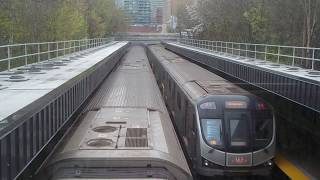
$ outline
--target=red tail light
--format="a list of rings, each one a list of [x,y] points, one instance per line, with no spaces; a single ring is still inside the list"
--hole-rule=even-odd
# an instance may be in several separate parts
[[[257,105],[257,110],[263,110],[267,109],[267,105],[265,103],[259,102]]]

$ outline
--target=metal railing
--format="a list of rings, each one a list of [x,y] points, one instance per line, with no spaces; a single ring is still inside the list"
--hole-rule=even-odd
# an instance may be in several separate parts
[[[0,46],[0,71],[5,71],[5,70],[9,71],[17,67],[24,66],[30,64],[54,59],[70,54],[78,52],[84,50],[97,47],[105,44],[113,40],[110,38],[97,38],[95,39],[90,39],[74,40],[64,41],[50,42],[34,43],[16,44]]]
[[[257,44],[243,43],[229,42],[217,41],[201,40],[184,38],[180,38],[179,42],[183,44],[203,49],[209,50],[213,52],[226,53],[236,56],[247,58],[254,60],[261,61],[269,61],[274,63],[281,64],[314,70],[320,70],[320,48],[299,47],[291,46],[272,45],[264,44]]]

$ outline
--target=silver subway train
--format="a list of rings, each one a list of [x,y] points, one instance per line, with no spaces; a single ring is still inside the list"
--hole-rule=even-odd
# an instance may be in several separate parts
[[[88,105],[80,118],[63,140],[38,175],[38,179],[65,180],[75,180],[88,179],[92,180],[121,179],[142,179],[146,180],[150,179],[165,180],[190,180],[192,177],[185,157],[176,134],[155,79],[147,59],[145,48],[141,46],[133,46],[123,59],[119,66],[108,78],[94,96]]]
[[[182,58],[158,45],[154,45],[148,47],[148,56],[159,86],[171,115],[185,150],[194,169],[198,174],[207,176],[220,175],[259,175],[266,176],[270,174],[273,166],[272,160],[275,154],[275,120],[272,107],[254,95],[216,75]]]

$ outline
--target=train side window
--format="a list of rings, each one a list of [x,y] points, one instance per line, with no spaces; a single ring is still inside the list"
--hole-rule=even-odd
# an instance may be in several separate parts
[[[177,101],[178,109],[181,110],[181,97],[179,92],[177,92]]]

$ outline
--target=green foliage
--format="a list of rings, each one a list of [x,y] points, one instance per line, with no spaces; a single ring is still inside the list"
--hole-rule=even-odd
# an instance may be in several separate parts
[[[72,2],[64,1],[62,1],[60,5],[59,3],[58,9],[53,12],[51,18],[52,16],[51,21],[48,25],[48,29],[52,28],[52,32],[49,34],[53,36],[49,39],[51,40],[57,40],[72,39],[76,39],[87,36],[86,35],[86,25],[85,18],[77,7],[72,6]]]
[[[123,12],[115,6],[114,0],[56,0],[52,1],[44,0],[11,0],[9,1],[0,1],[0,44],[16,43],[63,40],[72,39],[90,38],[103,37],[117,31],[126,29],[125,17]]]
[[[180,6],[182,15],[178,15],[178,25],[181,31],[194,27],[196,23],[190,23],[190,16],[194,16],[197,20],[196,24],[204,24],[204,29],[198,38],[226,41],[262,43],[290,45],[301,46],[311,46],[320,47],[320,1],[318,0],[268,0],[200,0],[198,1],[190,1],[188,5],[194,7],[193,11],[189,12],[185,5]]]
[[[266,33],[268,33],[267,28],[268,30],[267,20],[264,14],[263,15],[263,10],[260,4],[258,7],[252,7],[247,11],[244,12],[243,16],[245,17],[249,24],[253,35],[255,40],[257,41],[264,42]]]
[[[0,11],[0,36],[1,34],[0,40],[5,40],[11,38],[9,37],[11,26],[12,26],[12,22],[8,16],[4,11]]]
[[[195,25],[195,22],[193,22],[190,16],[186,10],[184,6],[182,7],[177,8],[177,14],[178,24],[177,29],[180,31],[184,31],[182,30],[187,29]]]
[[[96,0],[89,3],[88,16],[88,33],[89,37],[101,37],[112,34],[113,32],[122,31],[127,28],[125,21],[125,16],[124,12],[116,8],[114,3],[113,0]]]

